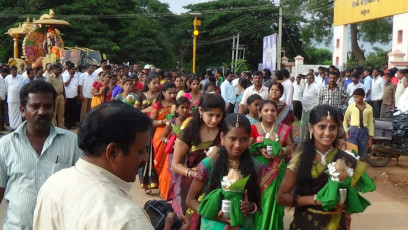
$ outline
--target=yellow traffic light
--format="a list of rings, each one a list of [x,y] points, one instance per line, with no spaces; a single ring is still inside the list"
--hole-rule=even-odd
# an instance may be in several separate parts
[[[198,36],[199,34],[199,30],[195,29],[194,31],[193,29],[193,34],[194,36]]]

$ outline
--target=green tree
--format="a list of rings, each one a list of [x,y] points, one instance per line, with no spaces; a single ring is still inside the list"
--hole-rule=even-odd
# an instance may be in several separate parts
[[[185,6],[192,12],[198,12],[202,13],[202,26],[199,28],[201,32],[198,39],[197,60],[197,68],[201,73],[209,66],[221,66],[221,63],[231,63],[232,36],[240,34],[240,45],[245,45],[246,49],[246,59],[252,70],[258,68],[258,63],[262,62],[263,37],[277,32],[278,24],[278,8],[269,1],[263,0],[221,0]],[[300,35],[300,30],[297,24],[292,22],[289,16],[284,19],[283,46],[289,47],[288,55],[294,55],[302,49],[302,42],[299,41]],[[191,58],[191,42],[183,42],[186,40],[181,40],[177,46],[177,50],[188,50],[185,56],[187,60]],[[182,20],[189,20],[183,25],[188,25],[188,29],[192,28],[192,18],[187,17]],[[187,39],[193,39],[186,34]],[[293,47],[297,48],[296,52]]]
[[[305,63],[310,64],[331,64],[332,62],[332,52],[326,49],[321,48],[307,47],[305,49]]]
[[[297,3],[298,11],[293,11],[297,14],[303,14],[304,16],[302,31],[302,37],[305,42],[309,42],[309,44],[313,44],[315,42],[328,44],[332,42],[332,30],[334,7],[334,0],[300,0],[301,4]],[[350,24],[350,34],[352,51],[355,57],[359,60],[365,60],[365,55],[359,44],[359,40],[373,44],[377,42],[384,44],[388,43],[391,37],[392,31],[392,20],[389,18],[383,18],[371,21],[352,24]],[[293,7],[295,0],[287,0]]]
[[[59,28],[63,34],[63,38],[66,46],[79,47],[86,47],[106,53],[113,62],[130,61],[128,62],[145,61],[166,68],[174,66],[175,61],[175,57],[171,43],[167,36],[171,30],[171,23],[175,21],[174,16],[168,9],[168,5],[156,0],[116,0],[112,1],[98,0],[90,0],[86,1],[76,0],[58,0],[54,1],[38,0],[24,0],[14,1],[0,0],[2,7],[0,11],[0,30],[3,39],[0,39],[0,62],[5,62],[8,58],[12,56],[13,42],[9,36],[3,34],[10,28],[16,26],[25,20],[25,16],[35,17],[38,19],[41,14],[47,13],[50,8],[54,9],[56,18],[68,21],[71,25],[68,27],[63,27]],[[166,17],[156,17],[155,14],[162,15]],[[20,48],[21,44],[22,39],[20,39]]]

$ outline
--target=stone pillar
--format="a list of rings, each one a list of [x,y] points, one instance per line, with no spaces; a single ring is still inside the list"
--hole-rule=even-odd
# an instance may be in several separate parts
[[[348,25],[339,25],[341,26],[336,26],[334,27],[333,46],[333,56],[332,63],[337,66],[342,71],[345,67],[346,62],[347,64],[347,59],[348,39]]]
[[[295,60],[295,72],[294,70],[295,74],[294,72],[295,75],[293,76],[297,77],[299,73],[298,69],[299,69],[300,66],[303,66],[304,62],[304,58],[301,56],[299,55],[294,58]]]
[[[408,22],[407,24],[408,18],[408,13],[401,13],[403,14],[393,15],[393,23],[392,46],[392,51],[388,54],[389,58],[389,62],[388,64],[389,68],[395,67],[400,68],[407,68],[408,66]]]

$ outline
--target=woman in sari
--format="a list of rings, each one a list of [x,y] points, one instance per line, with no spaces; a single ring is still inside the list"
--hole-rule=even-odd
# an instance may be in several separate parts
[[[117,76],[111,73],[109,73],[105,75],[105,77],[109,77],[109,81],[108,85],[104,88],[103,93],[103,98],[102,102],[107,102],[112,100],[112,96],[113,90],[116,86],[117,78]]]
[[[134,105],[135,108],[140,110],[141,112],[147,114],[150,118],[151,111],[151,107],[156,101],[159,94],[158,90],[159,88],[159,80],[157,76],[149,76],[145,81],[144,85],[143,92],[138,95],[136,102]]]
[[[284,88],[282,84],[279,82],[272,82],[272,83],[269,88],[269,98],[277,104],[277,119],[276,117],[277,122],[285,124],[289,126],[292,126],[292,124],[295,120],[291,110],[291,107],[289,106],[284,102],[279,100],[282,96],[284,92]],[[291,142],[293,143],[294,140],[293,135],[293,130],[291,130],[290,135]]]
[[[193,77],[189,79],[189,82],[190,92],[184,94],[183,96],[190,100],[190,107],[193,108],[193,107],[198,105],[201,94],[200,89],[200,82],[199,78]]]
[[[250,176],[245,186],[246,192],[239,198],[243,200],[239,207],[244,217],[241,226],[234,226],[240,229],[254,229],[254,213],[256,213],[260,204],[260,193],[258,172],[261,168],[255,163],[248,149],[251,127],[249,121],[244,115],[235,113],[227,116],[225,120],[225,125],[223,125],[221,136],[222,143],[218,150],[212,155],[204,159],[197,167],[197,175],[195,176],[189,191],[186,202],[191,209],[196,211],[200,204],[198,199],[203,190],[207,195],[206,199],[211,199],[211,196],[217,196],[216,190],[221,188],[221,179],[229,173],[229,170],[234,169],[239,171],[243,177]],[[232,228],[230,219],[223,218],[223,213],[220,209],[221,203],[216,205],[212,202],[202,203],[207,207],[202,207],[201,218],[201,229],[212,229],[219,230]],[[208,219],[204,216],[216,216],[216,219]],[[217,215],[212,214],[217,213]]]
[[[268,168],[268,172],[262,177],[260,185],[261,191],[261,213],[257,213],[255,217],[256,229],[273,229],[279,230],[283,229],[283,225],[284,207],[276,204],[276,195],[283,178],[285,172],[287,161],[287,156],[290,156],[292,149],[292,144],[289,135],[291,127],[277,121],[277,106],[275,102],[270,100],[264,100],[259,104],[259,109],[261,117],[261,121],[251,126],[251,133],[250,144],[254,143],[261,142],[265,139],[269,139],[279,141],[283,149],[277,157],[273,157],[269,156],[266,149],[262,148],[258,153],[253,153],[255,154],[254,158]]]
[[[183,78],[182,80],[181,76],[177,76],[175,79],[174,84],[175,82],[177,95],[178,96],[178,93],[184,90],[185,86],[183,82]],[[180,97],[176,98],[178,99]]]
[[[168,181],[165,180],[168,171],[164,168],[167,155],[164,150],[167,144],[161,141],[163,132],[165,130],[167,121],[166,116],[171,113],[171,109],[175,102],[175,96],[176,96],[174,83],[170,82],[166,82],[162,87],[158,96],[158,100],[152,107],[151,118],[153,121],[153,125],[155,129],[154,135],[152,141],[153,141],[154,155],[154,167],[158,175],[159,179],[159,190],[160,194],[163,199],[167,199],[167,194],[168,192],[166,188],[168,185]],[[169,134],[167,134],[167,138],[170,138]],[[149,191],[146,192],[149,193]]]
[[[133,88],[133,81],[130,79],[127,78],[122,80],[123,88],[123,92],[119,94],[116,95],[115,100],[119,100],[128,104],[132,106],[134,106],[137,98],[137,95],[133,93],[132,94]]]
[[[175,139],[179,133],[183,123],[189,115],[190,109],[190,103],[188,99],[184,97],[181,97],[176,100],[176,110],[174,114],[175,118],[166,123],[166,126],[162,134],[162,140],[166,145],[165,151],[167,155],[160,178],[161,182],[159,189],[160,189],[160,193],[167,191],[164,197],[162,194],[162,199],[173,200],[175,196],[173,192],[176,179],[175,173],[171,169],[171,163],[173,159],[173,154]],[[168,171],[166,174],[164,170]],[[170,138],[168,137],[170,134]]]
[[[107,84],[103,85],[104,81],[104,76],[105,72],[100,72],[98,75],[98,80],[93,83],[91,89],[92,98],[91,103],[91,108],[93,108],[97,106],[102,103],[102,99],[101,97],[103,89]]]
[[[192,118],[188,119],[183,123],[181,133],[176,140],[172,164],[172,169],[177,175],[174,191],[175,197],[172,204],[175,212],[179,217],[185,214],[187,210],[186,202],[186,197],[189,189],[192,182],[192,178],[197,175],[196,168],[199,163],[206,157],[206,150],[212,146],[216,146],[220,144],[220,128],[223,122],[225,115],[225,102],[219,94],[209,93],[201,96],[197,109]],[[195,213],[190,212],[186,214],[191,217],[192,229],[196,229],[199,224],[199,216]]]
[[[328,182],[329,175],[326,173],[329,163],[334,162],[338,159],[343,159],[348,167],[352,168],[354,172],[351,178],[351,186],[356,186],[362,178],[365,183],[368,177],[364,172],[365,166],[353,156],[336,148],[339,128],[342,126],[338,112],[334,107],[327,105],[319,105],[311,110],[308,128],[310,134],[306,138],[299,153],[294,156],[287,167],[284,179],[278,192],[277,201],[282,205],[295,207],[294,218],[289,229],[305,229],[309,230],[332,229],[349,229],[350,219],[343,205],[338,205],[326,211],[322,208],[322,203],[316,198],[318,193]],[[376,186],[372,184],[372,191]]]

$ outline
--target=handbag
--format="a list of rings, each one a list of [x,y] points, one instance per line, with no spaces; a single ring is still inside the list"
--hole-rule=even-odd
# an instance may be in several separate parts
[[[155,230],[160,230],[164,229],[167,216],[168,212],[174,212],[174,211],[171,205],[165,201],[161,200],[150,200],[145,203],[143,210],[144,209],[148,215]],[[174,230],[178,230],[181,226],[181,221],[176,214],[173,218],[173,223],[171,229]]]

